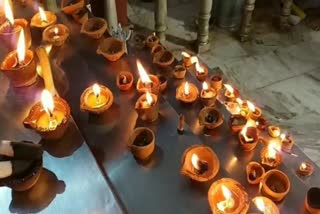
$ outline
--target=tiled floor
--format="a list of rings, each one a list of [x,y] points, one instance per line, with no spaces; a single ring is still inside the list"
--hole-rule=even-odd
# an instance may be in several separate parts
[[[314,32],[310,30],[302,23],[294,27],[290,33],[279,33],[272,23],[277,16],[272,8],[262,9],[257,8],[254,18],[254,24],[253,39],[246,43],[240,43],[237,39],[235,34],[219,28],[211,29],[211,50],[199,57],[212,68],[218,66],[222,69],[229,81],[240,87],[243,95],[253,100],[264,109],[265,114],[275,123],[280,125],[293,134],[297,144],[306,154],[320,166],[320,39],[320,32]],[[169,0],[168,5],[168,16],[167,45],[179,57],[181,50],[189,46],[190,42],[196,38],[196,27],[194,21],[197,15],[197,5],[191,0]],[[154,27],[152,3],[142,3],[138,0],[130,0],[129,17],[133,23],[150,29]]]

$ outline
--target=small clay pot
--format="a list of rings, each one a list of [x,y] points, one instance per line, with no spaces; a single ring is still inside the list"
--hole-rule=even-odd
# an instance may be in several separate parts
[[[320,212],[320,200],[319,202],[320,194],[320,188],[316,187],[313,187],[309,189],[306,195],[305,202],[305,207],[307,211],[311,214],[319,214]]]
[[[287,175],[281,171],[279,170],[271,170],[267,172],[266,173],[261,181],[261,193],[270,199],[276,202],[282,201],[286,195],[287,195],[290,190],[290,186],[291,184],[289,179]]]
[[[225,90],[225,97],[228,102],[235,102],[237,98],[241,97],[240,96],[240,93],[238,89],[234,88],[234,92],[233,95],[229,93],[231,92],[227,91],[229,90]]]
[[[146,103],[146,94],[144,94],[141,96],[140,96],[135,105],[135,108],[138,114],[138,116],[141,120],[149,122],[152,122],[158,119],[159,111],[158,99],[157,95],[150,93],[151,96],[153,101],[152,105],[145,106],[144,103]]]
[[[149,35],[146,39],[146,43],[147,47],[151,48],[158,44],[160,42],[159,37],[154,34]]]
[[[272,125],[268,127],[268,132],[269,136],[274,137],[272,138],[276,138],[280,136],[281,132],[280,128],[276,126],[272,126]]]
[[[41,21],[40,14],[39,12],[34,15],[31,19],[30,26],[39,30],[40,31],[42,31],[47,27],[51,25],[56,23],[57,19],[56,15],[53,12],[49,11],[44,11],[44,14],[45,12],[47,18],[47,22],[45,22]]]
[[[47,42],[55,46],[62,46],[65,42],[69,36],[70,32],[66,25],[60,24],[55,24],[48,27],[44,30],[42,35],[43,41]],[[58,39],[54,39],[55,32],[53,31],[56,29],[58,29],[59,38]]]
[[[219,110],[214,107],[205,107],[200,111],[199,116],[199,123],[201,126],[205,126],[208,129],[214,129],[222,125],[224,120],[224,116],[223,115]]]
[[[65,0],[61,0],[61,10],[66,14],[71,15],[77,11],[81,9],[85,6],[85,1],[83,0],[78,0],[74,3],[70,4],[66,3],[69,1]]]
[[[116,78],[117,87],[122,91],[126,91],[130,90],[133,84],[134,78],[131,72],[128,72],[124,71],[119,73],[118,74]]]
[[[246,135],[249,139],[250,137],[250,141],[246,141],[243,131],[239,132],[238,136],[240,143],[241,146],[244,151],[251,151],[256,148],[257,144],[259,139],[258,132],[257,128],[253,127],[247,127],[246,131]]]
[[[192,55],[186,52],[185,53],[184,55],[182,52],[183,65],[186,67],[191,67],[193,65],[192,56]]]
[[[168,82],[166,77],[162,75],[158,77],[160,82],[160,87],[159,85],[160,92],[162,92],[166,90],[167,86],[167,82]]]
[[[257,162],[249,162],[247,166],[246,167],[246,171],[247,179],[248,183],[253,184],[259,184],[265,173],[265,169]]]
[[[182,65],[176,65],[173,71],[173,74],[176,79],[184,79],[186,72],[186,68]]]
[[[153,63],[154,63],[163,68],[170,66],[174,61],[174,57],[172,53],[168,51],[164,50],[162,51],[161,51],[155,54],[153,58]]]
[[[107,22],[102,18],[95,17],[91,17],[93,18],[90,18],[83,23],[80,33],[84,34],[94,39],[98,39],[101,38],[108,28]]]
[[[236,133],[241,131],[246,124],[247,122],[247,118],[242,115],[232,115],[231,114],[230,119],[229,125],[232,131],[232,132]]]
[[[97,54],[103,55],[108,60],[113,62],[119,60],[121,57],[125,52],[125,44],[121,40],[111,37],[104,39],[99,45],[98,49],[97,50]]]
[[[211,88],[210,88],[205,92],[203,89],[200,94],[200,98],[203,104],[203,105],[208,107],[213,106],[215,105],[217,93],[215,89]],[[212,94],[212,96],[206,96],[206,92],[207,94],[208,92]]]
[[[262,131],[263,131],[267,128],[268,124],[268,120],[267,119],[263,117],[259,117],[257,121],[257,128]]]
[[[214,178],[217,174],[219,172],[220,164],[219,160],[217,156],[211,148],[207,146],[198,145],[194,145],[186,149],[183,154],[181,164],[181,174],[188,177],[193,180],[196,181],[201,182],[205,182],[210,180]],[[196,168],[192,162],[192,159],[194,154],[198,156],[198,160]]]
[[[281,164],[282,158],[280,153],[278,152],[276,152],[276,156],[275,159],[271,159],[267,157],[268,151],[268,146],[265,146],[261,151],[260,158],[261,156],[261,162],[263,166],[267,169],[272,169],[277,167]]]
[[[158,44],[154,46],[151,48],[151,55],[154,56],[158,53],[163,51],[166,49],[160,44]]]
[[[137,83],[136,88],[139,93],[146,93],[148,91],[155,94],[158,94],[160,89],[160,81],[158,77],[154,75],[150,74],[148,75],[153,84],[146,86],[141,80],[141,78],[139,78]]]
[[[287,152],[291,152],[292,148],[294,144],[294,141],[291,136],[287,134],[284,138],[283,140],[282,138],[281,146],[281,150]]]
[[[138,159],[143,160],[148,159],[152,154],[155,148],[155,137],[154,133],[151,129],[143,127],[135,128],[129,139],[127,143],[128,146],[133,155]]]
[[[249,110],[248,117],[254,120],[258,120],[262,115],[262,110],[260,108],[256,107],[255,106],[255,110],[254,112],[250,111]]]
[[[309,162],[304,162],[299,166],[298,173],[299,175],[304,176],[309,176],[313,174],[314,170],[313,164]],[[304,168],[303,166],[304,164]]]
[[[196,77],[198,80],[198,81],[202,82],[206,80],[208,75],[208,68],[205,66],[200,66],[203,68],[204,72],[200,73],[197,71],[195,72],[196,76]]]
[[[133,36],[134,46],[138,49],[143,49],[145,47],[146,41],[146,36],[142,34],[138,34],[140,33],[136,34]]]
[[[176,92],[176,99],[179,100],[184,103],[191,103],[195,102],[198,97],[199,92],[197,87],[193,84],[192,83],[188,83],[189,85],[189,95],[186,95],[184,92],[184,88],[186,83],[182,83],[181,85],[177,87]]]
[[[72,14],[73,19],[78,23],[82,25],[84,23],[88,20],[89,16],[88,15],[88,11],[84,8],[82,8],[78,10],[73,13]]]
[[[223,79],[222,75],[217,74],[212,76],[210,81],[211,85],[211,87],[215,89],[216,91],[220,91],[218,90],[222,89],[223,85]]]

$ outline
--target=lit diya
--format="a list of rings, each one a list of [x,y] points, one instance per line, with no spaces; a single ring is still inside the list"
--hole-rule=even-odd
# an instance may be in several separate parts
[[[214,107],[205,107],[200,111],[199,116],[199,123],[202,127],[203,126],[208,129],[214,129],[222,125],[224,120],[224,116],[223,115],[219,110]]]
[[[22,29],[18,41],[17,50],[11,52],[7,54],[1,64],[1,70],[9,79],[11,83],[15,87],[19,87],[28,86],[36,82],[37,77],[36,68],[36,64],[33,51],[29,50],[26,50],[24,35],[24,31]]]
[[[81,28],[80,33],[84,34],[94,39],[98,39],[101,38],[108,28],[108,27],[107,23],[105,19],[96,17],[92,17],[92,18],[87,19],[83,24]]]
[[[227,101],[232,102],[234,102],[240,95],[238,90],[233,88],[232,86],[228,84],[224,84],[225,89],[226,89],[224,94],[227,100]]]
[[[148,159],[152,154],[155,148],[155,137],[154,133],[151,129],[143,127],[135,128],[129,139],[127,143],[128,146],[133,155],[138,159],[143,160]]]
[[[145,93],[148,91],[155,94],[158,94],[159,90],[160,82],[158,77],[154,75],[148,74],[142,65],[140,61],[141,60],[137,60],[137,67],[139,72],[140,78],[139,78],[137,83],[136,88],[139,93]]]
[[[186,67],[185,69],[184,65],[177,65],[174,67],[173,74],[176,79],[184,79],[186,72]]]
[[[55,14],[52,12],[48,11],[44,11],[42,7],[40,7],[38,8],[39,12],[37,13],[32,17],[30,25],[35,28],[41,31],[42,31],[49,26],[56,23],[57,18]]]
[[[298,173],[302,176],[309,176],[313,174],[314,170],[313,164],[309,162],[302,162],[300,166],[299,165]]]
[[[267,172],[266,173],[261,181],[261,193],[272,200],[276,202],[282,201],[286,195],[287,195],[290,190],[290,185],[291,187],[290,181],[287,175],[281,171],[273,169]]]
[[[193,180],[196,181],[201,182],[205,182],[210,180],[216,176],[218,172],[220,167],[220,163],[218,158],[217,156],[211,148],[207,146],[198,145],[194,145],[185,150],[182,157],[181,170],[181,174],[188,177]]]
[[[262,114],[262,110],[254,105],[254,104],[249,101],[247,101],[248,109],[249,107],[249,112],[248,117],[249,117],[254,120],[256,120],[261,117]]]
[[[94,114],[99,114],[103,113],[109,109],[113,103],[113,95],[109,88],[106,87],[95,83],[94,85],[89,87],[85,89],[80,98],[80,109],[84,111],[87,111]]]
[[[242,214],[246,214],[249,208],[249,201],[247,193],[246,194],[245,189],[241,184],[234,180],[229,178],[224,178],[214,182],[210,187],[208,194],[208,198],[210,207],[213,214],[223,214],[227,213],[234,214],[232,213]]]
[[[205,81],[208,75],[208,68],[204,66],[200,65],[199,59],[196,56],[195,58],[195,66],[196,74],[196,78],[201,82]]]
[[[133,84],[134,79],[132,74],[133,73],[124,71],[119,73],[118,74],[116,78],[117,87],[122,91],[126,91],[130,90]]]
[[[265,169],[257,162],[249,162],[247,166],[246,167],[246,175],[248,183],[253,184],[259,184],[265,173]]]
[[[34,129],[38,133],[40,134],[43,139],[49,140],[53,140],[61,138],[64,134],[69,124],[70,118],[71,117],[70,112],[70,108],[67,102],[61,98],[57,97],[52,97],[49,91],[43,89],[41,96],[41,102],[36,103],[31,109],[28,116],[23,122],[25,127]]]
[[[305,200],[305,207],[307,211],[311,214],[319,214],[320,212],[320,200],[319,202],[320,194],[320,188],[316,187],[313,187],[308,190]]]
[[[154,33],[152,34],[148,36],[147,35],[146,42],[147,47],[151,48],[158,44],[160,41],[158,36]]]
[[[203,82],[202,86],[202,90],[200,94],[200,96],[202,103],[206,106],[211,106],[215,105],[217,93],[216,94],[216,90],[208,86],[207,82]]]
[[[268,169],[273,168],[275,168],[280,165],[282,160],[277,143],[271,141],[268,145],[261,150],[261,155],[260,153],[262,165]]]
[[[294,144],[294,140],[292,138],[289,134],[282,134],[280,135],[281,143],[281,150],[287,152],[291,152],[291,150]]]
[[[268,198],[262,196],[258,196],[252,199],[252,200],[259,211],[263,213],[264,214],[280,214],[280,212],[277,206],[273,201]]]
[[[222,89],[223,85],[223,79],[222,75],[216,74],[212,76],[210,80],[211,87],[215,89],[216,91],[220,91],[218,90]]]
[[[244,116],[239,114],[237,115],[232,115],[230,116],[230,120],[229,125],[232,131],[236,133],[242,130],[243,130],[244,127],[247,123],[247,118]]]
[[[70,33],[69,29],[65,25],[61,24],[55,24],[46,28],[43,32],[42,37],[43,41],[47,42],[55,46],[62,46],[65,42],[67,38],[68,38]]]
[[[259,136],[258,135],[258,131],[256,127],[252,126],[252,123],[251,125],[249,120],[247,123],[238,135],[240,143],[241,146],[244,151],[252,151],[257,145]]]
[[[176,92],[176,99],[179,100],[184,103],[192,103],[197,99],[199,92],[196,86],[193,84],[186,81],[187,82],[182,83],[181,85],[177,87]]]
[[[188,53],[184,51],[181,52],[181,53],[183,61],[183,65],[186,67],[188,67],[192,66],[193,62],[194,63],[192,59],[192,56]]]
[[[161,50],[163,51],[160,51],[154,55],[153,59],[153,63],[154,63],[163,68],[167,67],[173,63],[175,59],[173,55],[170,51],[165,50]]]
[[[227,102],[226,101],[225,106],[232,116],[233,115],[237,115],[241,114],[241,108],[239,104],[235,102]]]
[[[85,5],[85,1],[83,0],[79,0],[71,2],[73,3],[68,3],[68,1],[66,0],[62,0],[61,3],[61,10],[66,14],[71,15],[73,14],[84,7]]]
[[[124,55],[125,51],[125,46],[124,42],[118,39],[111,37],[104,39],[99,45],[97,50],[97,54],[99,54],[103,56],[110,61],[113,62],[118,60]]]
[[[272,138],[276,138],[280,136],[281,132],[280,128],[276,126],[272,126],[272,125],[268,127],[268,132],[269,136],[274,137]]]
[[[158,114],[159,110],[158,99],[157,95],[147,92],[145,94],[140,97],[137,101],[135,105],[135,108],[137,112],[140,119],[146,121],[152,122],[158,119]]]

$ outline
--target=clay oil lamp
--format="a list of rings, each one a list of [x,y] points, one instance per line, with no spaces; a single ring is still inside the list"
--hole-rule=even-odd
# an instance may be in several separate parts
[[[22,29],[18,41],[17,50],[11,52],[7,54],[1,64],[1,70],[9,79],[11,83],[14,87],[19,87],[28,86],[36,82],[37,76],[36,69],[36,65],[33,51],[29,50],[26,50],[25,43],[24,35],[24,31]]]
[[[224,84],[225,89],[226,89],[224,94],[226,98],[226,100],[230,102],[234,102],[240,95],[239,96],[239,92],[238,90],[233,88],[232,86],[228,84]]]
[[[60,24],[55,24],[48,27],[44,30],[42,35],[43,41],[44,41],[55,46],[62,46],[65,42],[69,36],[70,32],[66,25]]]
[[[164,92],[166,90],[168,83],[167,78],[163,75],[159,75],[161,76],[158,76],[160,83],[160,84],[159,88],[160,92]]]
[[[28,116],[23,122],[25,127],[34,129],[38,133],[42,136],[43,139],[50,140],[55,140],[60,138],[63,136],[69,125],[70,117],[70,108],[66,101],[61,98],[57,97],[52,97],[49,91],[43,90],[41,97],[41,102],[36,103],[31,109]]]
[[[137,82],[136,88],[139,93],[145,93],[148,91],[152,93],[157,94],[159,93],[160,81],[158,77],[156,75],[148,74],[147,73],[140,61],[141,60],[137,60],[137,66],[139,73],[140,77]]]
[[[212,76],[210,80],[211,87],[215,89],[216,91],[220,91],[218,90],[222,89],[223,85],[223,80],[222,75],[216,74]]]
[[[185,150],[182,157],[181,170],[181,174],[195,181],[200,182],[205,182],[210,180],[214,178],[217,174],[219,172],[220,164],[219,160],[217,156],[211,148],[207,146],[198,145],[194,145]]]
[[[108,60],[112,62],[119,60],[124,54],[125,52],[125,46],[124,42],[118,39],[111,37],[104,39],[99,45],[97,50],[97,54],[99,54],[103,56]]]
[[[215,105],[216,100],[216,96],[217,94],[215,90],[216,89],[211,88],[210,89],[207,83],[208,82],[203,82],[202,86],[202,90],[200,94],[200,96],[202,103],[206,106],[211,106]]]
[[[289,134],[282,134],[280,135],[281,143],[281,150],[287,152],[291,152],[292,148],[294,144],[294,140],[292,138]]]
[[[85,5],[85,1],[83,0],[78,0],[74,3],[68,4],[67,2],[69,1],[65,0],[62,0],[61,3],[61,10],[66,14],[71,15],[73,14],[84,7]]]
[[[173,63],[175,58],[174,58],[173,54],[169,51],[163,50],[164,51],[160,51],[154,55],[153,59],[153,63],[157,64],[160,67],[164,68],[169,66]]]
[[[312,175],[314,171],[314,167],[313,167],[312,163],[308,162],[302,162],[299,167],[298,171],[299,175],[304,176],[308,176]]]
[[[113,95],[109,88],[106,87],[95,83],[94,85],[89,87],[85,89],[80,98],[80,108],[82,111],[86,111],[90,113],[96,114],[100,114],[103,113],[109,109],[113,103]]]
[[[232,131],[232,132],[236,133],[240,132],[244,128],[247,123],[247,118],[244,116],[239,114],[237,115],[231,115],[229,125]]]
[[[247,123],[238,135],[240,143],[241,146],[244,151],[252,151],[257,145],[259,136],[258,135],[258,131],[256,127],[252,126],[252,123],[251,125],[249,120]]]
[[[229,178],[224,178],[214,182],[210,187],[208,194],[208,199],[211,210],[213,214],[227,214],[227,213],[231,214],[235,213],[240,214],[246,214],[249,208],[249,201],[247,193],[245,192],[245,188],[241,184],[234,180]]]
[[[208,75],[208,68],[204,66],[200,65],[199,60],[196,56],[195,59],[196,59],[195,62],[196,60],[195,67],[196,72],[195,75],[196,73],[196,78],[201,82],[205,81]]]
[[[152,34],[148,36],[147,35],[146,42],[147,47],[151,48],[158,44],[160,41],[158,35],[157,37],[155,33]]]
[[[102,37],[102,36],[106,31],[108,27],[107,23],[103,18],[93,17],[91,18],[90,18],[84,22],[81,28],[80,33],[84,34],[91,38],[96,39],[98,39]]]
[[[259,117],[257,121],[256,122],[257,128],[262,131],[266,130],[266,129],[268,125],[268,121],[267,119],[263,117]]]
[[[48,11],[44,11],[42,7],[39,7],[39,12],[34,15],[31,20],[31,24],[30,22],[31,27],[38,29],[40,31],[42,31],[49,26],[56,23],[57,19],[56,15],[52,12]]]
[[[268,145],[261,150],[261,155],[260,153],[261,158],[261,162],[264,167],[268,169],[276,168],[276,167],[280,165],[282,160],[277,143],[271,141]]]
[[[129,139],[127,143],[127,144],[134,157],[135,157],[140,160],[145,160],[149,158],[152,154],[155,148],[155,137],[154,133],[151,129],[143,127],[135,128]]]
[[[88,20],[89,16],[88,18],[88,12],[86,8],[83,8],[78,10],[72,14],[73,19],[78,23],[82,25],[84,23]]]
[[[192,66],[194,62],[193,63],[192,57],[189,53],[182,51],[181,53],[183,61],[183,65],[186,67],[188,67]]]
[[[280,212],[277,206],[273,201],[266,197],[260,196],[258,196],[252,199],[252,200],[259,211],[264,214],[280,214]]]
[[[181,84],[181,85],[177,87],[176,92],[176,99],[179,100],[184,103],[193,103],[197,99],[199,92],[197,88],[194,84],[190,83],[188,83],[187,81]]]
[[[163,46],[160,44],[158,44],[154,46],[151,48],[151,55],[154,56],[158,53],[164,51],[165,50]]]
[[[320,188],[316,187],[313,187],[308,190],[305,201],[305,207],[307,211],[311,214],[319,214],[320,212],[320,200],[319,202],[320,194]]]
[[[232,116],[233,115],[240,115],[241,111],[241,108],[239,104],[235,102],[227,102],[226,101],[225,106]]]
[[[135,46],[138,49],[143,49],[145,46],[146,40],[146,36],[142,34],[137,33],[137,35],[136,33],[133,37],[134,48]]]
[[[124,71],[119,73],[118,74],[116,78],[117,87],[122,91],[126,91],[130,90],[133,84],[134,78],[131,72]]]
[[[280,136],[281,132],[280,128],[276,126],[271,126],[273,125],[269,126],[268,127],[268,132],[269,136],[273,137],[274,138],[278,138]]]
[[[138,117],[142,120],[150,122],[152,122],[158,119],[158,114],[159,110],[158,99],[157,95],[147,92],[144,95],[140,96],[135,105],[135,108],[138,114]]]
[[[240,108],[240,113],[238,113],[244,116],[248,117],[249,111],[250,111],[248,106],[247,101],[242,100],[239,96],[238,98],[235,99],[237,100],[235,100],[238,105]]]
[[[177,65],[174,67],[173,74],[176,79],[183,79],[185,78],[186,70],[185,66],[183,65]]]
[[[224,120],[224,116],[223,115],[219,110],[214,107],[205,107],[200,111],[199,116],[199,124],[210,130],[213,129],[214,129],[222,125]]]
[[[261,117],[262,113],[262,110],[254,105],[254,104],[249,101],[247,101],[247,103],[249,110],[248,117],[249,117],[254,120],[256,120]]]
[[[291,187],[290,181],[287,175],[281,171],[279,170],[274,169],[267,172],[266,173],[261,181],[261,193],[272,200],[276,202],[282,201],[286,195],[287,195],[290,190],[290,185]]]
[[[253,184],[259,184],[265,173],[265,169],[257,162],[249,162],[247,166],[246,167],[246,175],[248,183]]]

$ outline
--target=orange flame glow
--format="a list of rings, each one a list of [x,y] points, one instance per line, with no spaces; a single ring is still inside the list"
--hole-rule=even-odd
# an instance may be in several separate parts
[[[96,97],[99,97],[101,92],[101,90],[100,86],[96,83],[92,86],[93,90],[93,94],[94,93]]]
[[[190,93],[189,83],[186,81],[184,85],[184,94],[188,96]]]
[[[147,91],[146,94],[146,99],[147,103],[151,106],[153,102],[153,99],[150,93]]]
[[[199,161],[199,159],[197,155],[195,154],[193,154],[191,158],[191,162],[194,168],[198,170],[200,170]]]
[[[228,84],[224,84],[224,85],[226,89],[230,94],[234,94],[234,90],[232,86]]]
[[[209,87],[207,83],[208,82],[203,82],[202,87],[204,91],[208,90],[209,88]]]
[[[186,52],[182,51],[181,54],[182,56],[186,58],[190,58],[192,56]]]
[[[4,2],[4,6],[5,16],[12,26],[14,23],[14,19],[12,10],[10,5],[9,0],[5,0]]]
[[[53,114],[54,106],[54,102],[53,98],[51,94],[48,90],[44,89],[42,92],[41,97],[41,102],[44,109],[49,116],[51,116]]]
[[[247,102],[248,107],[251,112],[255,112],[256,110],[255,106],[252,102],[248,101]]]
[[[152,82],[149,77],[147,73],[141,63],[140,60],[137,60],[136,62],[139,73],[141,80],[144,84],[152,83]]]
[[[42,22],[48,22],[46,14],[42,7],[38,7],[39,11],[40,18]]]
[[[17,56],[19,64],[22,64],[24,62],[26,53],[25,38],[23,29],[21,29],[21,30],[18,41],[17,48]]]

